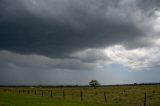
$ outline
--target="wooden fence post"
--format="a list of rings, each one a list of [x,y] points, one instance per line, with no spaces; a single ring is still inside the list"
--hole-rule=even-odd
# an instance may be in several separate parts
[[[41,95],[42,97],[43,95],[43,90]]]
[[[28,90],[28,94],[30,94],[30,90]]]
[[[34,93],[35,93],[36,96],[36,89]]]
[[[146,106],[146,98],[147,100],[146,95],[146,91],[144,94],[144,106]]]
[[[65,99],[65,91],[63,89],[63,99]]]
[[[51,89],[51,93],[50,96],[53,97],[53,94]]]
[[[81,90],[80,95],[81,101],[83,101],[83,92]]]
[[[71,91],[72,101],[74,97],[73,92],[74,91]]]
[[[105,103],[107,103],[106,92],[104,92],[104,97]]]

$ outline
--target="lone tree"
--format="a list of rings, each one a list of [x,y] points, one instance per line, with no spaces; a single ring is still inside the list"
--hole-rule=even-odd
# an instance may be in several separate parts
[[[99,82],[96,80],[91,80],[89,83],[90,86],[96,88],[98,86],[100,86]]]

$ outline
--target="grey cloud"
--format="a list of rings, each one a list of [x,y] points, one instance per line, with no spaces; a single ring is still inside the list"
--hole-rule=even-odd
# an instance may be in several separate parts
[[[83,62],[92,63],[94,63],[106,61],[110,61],[109,57],[108,59],[104,51],[99,49],[88,49],[84,51],[79,51],[71,55],[71,57],[79,60]]]
[[[86,70],[86,71],[99,69],[100,68],[99,64],[95,63],[93,63],[81,62],[80,60],[76,59],[54,59],[43,56],[37,55],[23,55],[14,53],[7,51],[0,51],[0,65],[1,69],[3,69],[12,70],[16,68],[16,69],[21,70],[21,67],[23,70],[32,71],[45,71],[49,70],[52,71],[60,69],[61,70]]]
[[[155,9],[157,8],[158,9],[160,5],[160,1],[158,0],[137,0],[137,4],[138,6],[146,11],[146,10]]]
[[[113,44],[122,43],[126,41],[133,41],[140,37],[145,35],[145,32],[137,27],[135,20],[130,15],[135,11],[135,7],[138,9],[134,2],[126,5],[117,0],[109,1],[111,0],[102,0],[98,1],[94,0],[87,0],[83,1],[73,0],[29,0],[16,0],[12,1],[8,0],[0,0],[0,16],[1,14],[0,23],[0,29],[1,27],[0,36],[0,50],[7,50],[19,53],[28,54],[38,54],[56,58],[69,56],[72,53],[77,51],[84,50],[90,48],[99,48],[108,46]],[[134,8],[129,6],[134,4]]]

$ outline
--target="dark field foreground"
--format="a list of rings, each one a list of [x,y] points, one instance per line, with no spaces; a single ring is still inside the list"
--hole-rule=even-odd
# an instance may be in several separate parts
[[[44,88],[24,87],[0,88],[0,106],[160,106],[160,85],[144,85],[142,86],[115,86],[103,87],[99,87],[95,89],[87,87],[66,88]]]

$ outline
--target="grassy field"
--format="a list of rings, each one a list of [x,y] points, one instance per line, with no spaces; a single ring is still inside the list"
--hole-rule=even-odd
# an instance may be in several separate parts
[[[99,87],[95,89],[87,87],[67,88],[35,88],[31,87],[17,88],[1,88],[0,91],[0,106],[107,106],[144,106],[145,103],[146,105],[147,106],[160,106],[160,85],[145,85],[141,86],[117,86],[103,87]]]

